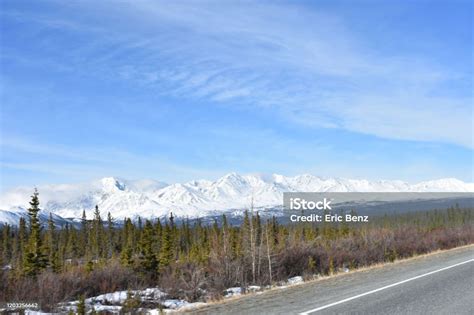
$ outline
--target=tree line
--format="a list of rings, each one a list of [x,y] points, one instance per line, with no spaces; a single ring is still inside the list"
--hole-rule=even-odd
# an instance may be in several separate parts
[[[96,206],[92,217],[87,219],[85,211],[79,225],[66,224],[57,228],[51,214],[46,225],[42,227],[37,216],[40,209],[39,195],[36,190],[31,198],[27,220],[21,217],[17,227],[6,225],[1,226],[0,279],[0,301],[38,298],[50,310],[59,302],[119,290],[149,287],[160,287],[172,296],[194,300],[219,297],[225,288],[238,286],[245,287],[251,284],[265,285],[274,284],[297,275],[308,277],[332,274],[343,268],[353,269],[381,262],[390,261],[432,251],[474,243],[474,209],[455,206],[448,209],[373,217],[370,223],[313,223],[281,224],[275,217],[263,219],[257,211],[245,211],[242,222],[238,225],[231,225],[225,215],[218,221],[206,225],[200,220],[182,220],[178,223],[173,216],[151,220],[114,219],[110,212],[104,216]],[[31,289],[24,293],[24,286]],[[31,288],[36,288],[33,294]]]

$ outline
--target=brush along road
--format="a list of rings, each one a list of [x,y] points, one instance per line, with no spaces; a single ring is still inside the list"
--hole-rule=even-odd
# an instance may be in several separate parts
[[[474,245],[445,251],[351,273],[344,274],[279,290],[272,290],[256,295],[250,295],[237,299],[211,305],[192,311],[198,314],[331,314],[474,314]]]

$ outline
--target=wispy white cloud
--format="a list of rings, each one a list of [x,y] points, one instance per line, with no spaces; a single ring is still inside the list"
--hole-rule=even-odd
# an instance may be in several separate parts
[[[240,2],[236,3],[220,2],[123,1],[118,3],[102,2],[84,2],[68,4],[72,9],[90,13],[87,19],[62,20],[58,17],[20,17],[43,23],[48,27],[66,29],[71,32],[94,34],[93,39],[79,49],[63,53],[78,71],[86,71],[90,74],[126,80],[155,89],[159,92],[177,97],[220,102],[233,106],[260,107],[277,113],[288,122],[314,127],[335,128],[377,136],[382,138],[451,143],[469,148],[473,148],[472,129],[472,99],[465,96],[437,96],[433,92],[449,80],[473,80],[464,73],[443,67],[425,56],[394,51],[388,54],[354,32],[343,18],[329,12],[308,10],[298,5]]]

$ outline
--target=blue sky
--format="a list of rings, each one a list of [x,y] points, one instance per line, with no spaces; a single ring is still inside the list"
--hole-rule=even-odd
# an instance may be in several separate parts
[[[452,176],[467,181],[473,181],[473,15],[472,1],[278,1],[274,2],[172,1],[1,1],[1,45],[0,190],[20,185],[82,181],[111,175],[129,178],[152,178],[172,182],[201,178],[213,179],[228,172],[298,174],[376,179],[402,179],[410,182]]]

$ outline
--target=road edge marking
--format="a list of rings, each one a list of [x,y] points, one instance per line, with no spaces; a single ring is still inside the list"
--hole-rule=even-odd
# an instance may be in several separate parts
[[[471,262],[474,262],[474,258],[469,260],[465,261],[449,266],[436,270],[420,275],[407,279],[398,282],[376,289],[360,294],[335,302],[316,308],[306,311],[299,313],[299,315],[308,315],[315,312],[329,308],[333,306],[341,304],[361,297],[368,295],[390,288],[412,281],[420,278],[424,277],[446,270]]]

